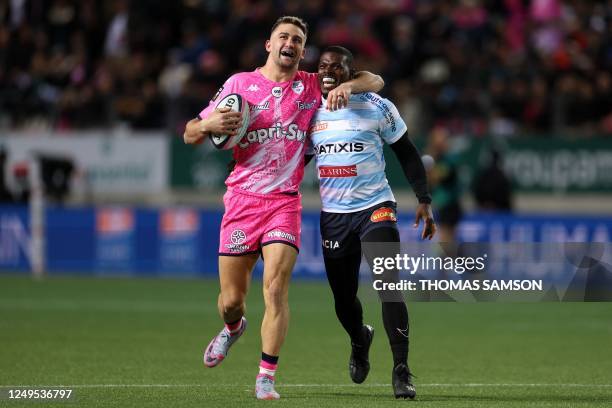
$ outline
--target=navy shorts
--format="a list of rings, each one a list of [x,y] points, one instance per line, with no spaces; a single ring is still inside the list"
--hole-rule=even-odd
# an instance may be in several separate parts
[[[397,229],[396,203],[391,201],[386,201],[360,211],[349,213],[339,213],[321,212],[320,221],[320,227],[322,239],[323,255],[330,258],[337,258],[355,254],[361,253],[361,241],[365,234],[374,229],[382,227],[389,227]]]

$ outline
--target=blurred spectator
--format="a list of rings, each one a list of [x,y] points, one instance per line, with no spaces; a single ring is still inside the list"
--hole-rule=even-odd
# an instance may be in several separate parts
[[[480,169],[474,178],[472,185],[472,191],[479,210],[492,211],[505,211],[507,212],[512,210],[512,184],[502,168],[501,155],[497,150],[493,149],[490,152],[487,165]]]
[[[126,0],[115,0],[114,5],[115,9],[114,14],[108,25],[105,42],[105,54],[110,57],[120,58],[127,56],[128,52],[128,4]]]
[[[6,168],[8,160],[7,159],[7,153],[3,146],[0,146],[0,204],[5,203],[12,203],[13,199],[12,195],[7,186],[6,181]]]
[[[460,184],[456,159],[450,152],[449,140],[450,135],[447,129],[442,127],[435,127],[429,136],[426,151],[434,160],[434,164],[428,171],[428,179],[432,196],[432,201],[436,210],[437,208],[436,221],[439,226],[439,241],[445,243],[451,243],[455,241],[455,235],[456,227],[462,216],[462,210],[460,202],[461,193]]]
[[[167,2],[158,0],[0,0],[0,129],[43,127],[62,130],[114,126],[120,123],[136,128],[177,130],[205,104],[231,72],[252,69],[266,61],[263,47],[271,22],[284,13],[300,15],[310,24],[309,44],[301,69],[314,70],[320,47],[332,43],[345,45],[355,53],[357,67],[381,73],[387,82],[383,94],[395,97],[416,122],[412,130],[423,134],[435,126],[443,126],[456,133],[478,136],[492,135],[506,137],[529,134],[568,134],[578,137],[611,133],[612,121],[610,74],[612,67],[612,1],[540,0],[385,0],[296,1],[252,0]]]

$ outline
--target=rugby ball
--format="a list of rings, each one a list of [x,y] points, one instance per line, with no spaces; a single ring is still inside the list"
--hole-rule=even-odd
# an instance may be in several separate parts
[[[225,96],[216,106],[217,110],[226,106],[232,110],[230,111],[239,112],[242,114],[240,126],[238,128],[236,134],[232,136],[228,135],[212,134],[210,138],[214,146],[218,149],[227,150],[231,149],[239,143],[243,136],[244,136],[249,125],[250,117],[249,105],[245,98],[238,94],[233,93]]]

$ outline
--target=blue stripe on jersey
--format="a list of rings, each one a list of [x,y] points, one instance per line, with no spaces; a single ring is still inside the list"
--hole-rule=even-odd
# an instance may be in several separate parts
[[[385,174],[385,162],[383,152],[383,143],[393,144],[405,133],[406,127],[395,106],[389,101],[373,93],[351,95],[347,108],[332,112],[322,108],[318,109],[311,127],[311,141],[316,157],[323,211],[330,212],[352,212],[361,210],[384,201],[395,201]]]

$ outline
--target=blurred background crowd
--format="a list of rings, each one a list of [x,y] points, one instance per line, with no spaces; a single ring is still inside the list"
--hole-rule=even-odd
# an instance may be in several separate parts
[[[185,121],[196,114],[231,73],[260,67],[267,57],[263,45],[276,18],[285,14],[301,16],[308,22],[311,32],[302,69],[315,71],[320,47],[330,44],[344,44],[356,54],[356,67],[381,74],[387,83],[383,93],[395,102],[413,134],[422,135],[441,125],[454,134],[508,137],[520,135],[587,137],[612,133],[612,1],[515,0],[346,0],[328,1],[228,0],[131,0],[0,0],[0,130],[39,129],[67,130],[126,126],[132,129],[164,129],[181,134]]]

